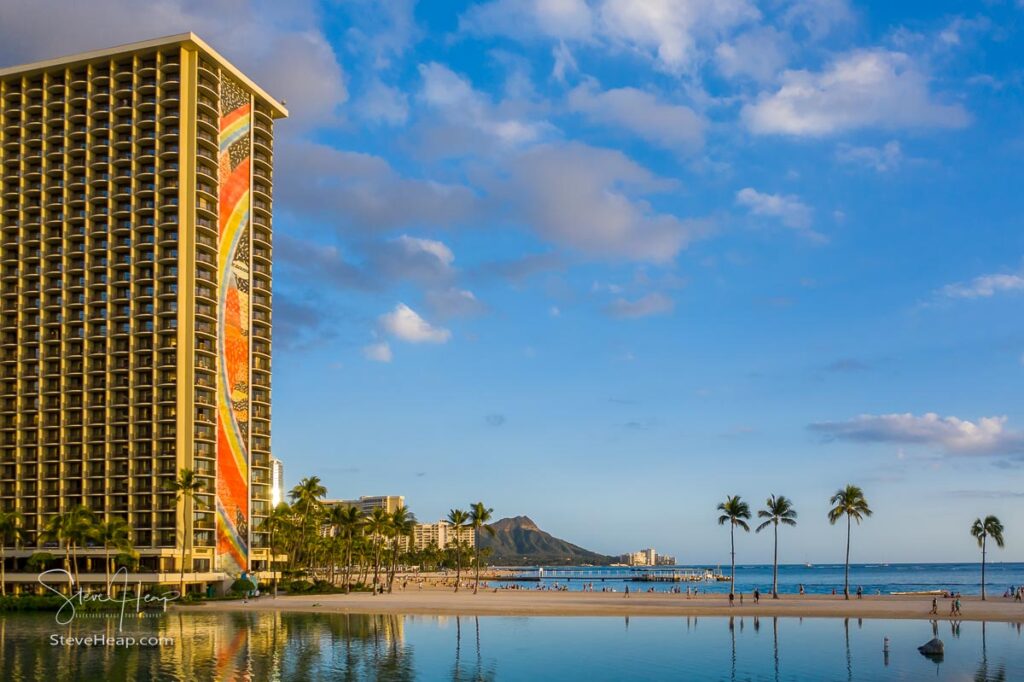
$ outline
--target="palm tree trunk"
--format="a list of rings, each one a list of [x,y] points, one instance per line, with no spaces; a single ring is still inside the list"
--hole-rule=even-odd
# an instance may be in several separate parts
[[[352,554],[353,538],[349,538],[347,545],[346,560],[344,575],[344,593],[347,594],[350,592],[350,584],[351,570]]]
[[[374,564],[374,574],[372,586],[374,595],[377,593],[377,587],[379,580],[380,558],[381,551],[380,540],[375,541]]]
[[[735,525],[731,523],[730,527],[731,549],[731,579],[730,594],[735,594],[735,550],[734,539]]]
[[[456,549],[456,561],[457,567],[455,592],[457,593],[459,589],[461,580],[461,549],[457,544]]]
[[[774,554],[773,577],[773,599],[778,599],[778,593],[777,589],[778,583],[778,525],[777,521],[774,525]]]
[[[5,568],[6,560],[5,551],[3,545],[3,541],[0,541],[0,595],[6,596],[6,566]]]
[[[104,564],[105,568],[105,580],[107,588],[108,594],[110,589],[110,556],[109,543],[105,542],[104,546],[105,556]]]
[[[180,561],[179,590],[179,596],[184,596],[185,589],[184,586],[185,560],[185,549],[184,538],[183,541],[180,557]]]
[[[76,584],[80,584],[77,551],[77,544],[72,543],[72,554],[75,582]]]
[[[474,590],[474,594],[478,594],[479,580],[480,568],[479,547],[475,545],[474,547],[475,579]]]
[[[852,523],[849,514],[848,517],[848,533],[846,549],[846,553],[844,581],[844,595],[846,600],[849,600],[849,567],[850,545],[850,540]]]
[[[981,587],[981,598],[984,602],[986,599],[985,585],[986,571],[986,549],[987,535],[982,535],[982,564]]]

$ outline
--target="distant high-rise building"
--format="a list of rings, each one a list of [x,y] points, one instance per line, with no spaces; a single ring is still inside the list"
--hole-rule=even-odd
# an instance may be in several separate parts
[[[404,500],[404,496],[363,496],[355,500],[324,500],[324,505],[329,507],[338,505],[355,507],[367,515],[371,514],[375,508],[380,508],[388,513],[392,513],[397,509],[405,506]]]
[[[442,551],[457,540],[463,543],[467,548],[475,548],[475,530],[470,527],[463,527],[456,530],[448,521],[443,520],[432,524],[416,524],[412,540],[414,550],[421,550],[434,546]]]
[[[652,566],[657,565],[658,556],[656,552],[653,548],[648,548],[620,556],[620,562],[633,566]]]
[[[276,508],[280,503],[284,501],[284,466],[282,461],[276,458],[272,458],[271,463],[271,507]]]
[[[102,519],[120,518],[130,523],[146,582],[176,582],[183,542],[187,582],[202,583],[268,567],[269,549],[262,523],[270,508],[271,213],[273,126],[287,110],[198,37],[189,33],[0,70],[0,508],[22,512],[28,540],[7,552],[17,570],[29,554],[54,547],[41,532],[53,517],[82,505]],[[169,487],[183,468],[195,471],[203,490],[178,500]],[[103,547],[79,547],[78,555],[97,558]]]

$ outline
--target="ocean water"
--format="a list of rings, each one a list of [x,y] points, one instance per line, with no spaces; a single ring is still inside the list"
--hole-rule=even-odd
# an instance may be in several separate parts
[[[851,564],[850,571],[851,594],[859,585],[868,594],[946,590],[969,595],[980,595],[981,564],[950,563],[946,564]],[[598,568],[579,567],[573,568],[556,567],[546,569],[547,576],[540,584],[550,587],[556,583],[574,591],[583,589],[585,583],[592,582],[598,592],[604,587],[622,592],[628,584],[631,590],[653,588],[657,591],[670,590],[673,584],[664,582],[638,583],[627,579],[646,570],[616,567]],[[823,564],[810,567],[802,565],[780,565],[779,570],[779,593],[796,594],[801,583],[808,594],[830,594],[833,589],[842,594],[844,568],[842,564]],[[1024,585],[1024,563],[996,563],[986,565],[987,596],[1000,598],[1010,586]],[[772,565],[736,565],[736,583],[738,591],[751,592],[756,586],[763,592],[770,592],[772,581]],[[728,593],[729,582],[699,582],[695,583],[677,583],[685,589],[688,584],[704,593]],[[730,566],[682,566],[678,568],[719,570],[729,576]],[[553,577],[566,570],[587,572],[588,578]],[[536,588],[537,582],[518,583],[525,589]],[[498,583],[505,586],[515,583]]]
[[[116,620],[77,619],[68,626],[57,626],[50,614],[14,614],[0,618],[0,679],[21,682],[77,680],[533,680],[715,680],[826,681],[879,680],[1000,681],[1024,679],[1024,635],[1019,624],[838,619],[646,617],[614,618],[372,616],[348,614],[293,614],[270,612],[203,613],[198,609],[117,624]],[[160,646],[53,645],[53,636],[163,637]],[[935,635],[944,640],[945,652],[941,659],[924,658],[916,649]]]

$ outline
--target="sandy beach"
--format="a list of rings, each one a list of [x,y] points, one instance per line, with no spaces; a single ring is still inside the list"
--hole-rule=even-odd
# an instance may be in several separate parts
[[[244,603],[240,600],[208,602],[200,606],[174,607],[207,611],[272,610],[303,612],[441,615],[558,616],[734,616],[949,620],[951,600],[939,598],[937,616],[930,616],[931,596],[867,596],[849,601],[829,595],[783,595],[777,600],[763,597],[757,606],[747,594],[743,603],[730,608],[725,595],[704,595],[689,598],[684,594],[654,593],[635,593],[627,597],[621,593],[560,592],[517,590],[482,591],[474,596],[471,589],[458,592],[410,589],[380,596],[364,593],[272,597],[268,595]],[[976,597],[963,597],[962,614],[953,620],[976,621],[1024,622],[1024,604],[997,597],[984,602]]]

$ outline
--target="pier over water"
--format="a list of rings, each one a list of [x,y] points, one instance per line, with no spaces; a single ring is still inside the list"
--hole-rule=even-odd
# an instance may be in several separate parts
[[[669,567],[627,567],[603,568],[599,567],[549,568],[539,567],[519,570],[510,575],[501,577],[503,580],[532,582],[539,582],[543,580],[568,582],[575,581],[595,582],[614,581],[653,582],[694,582],[717,581],[725,579],[721,572],[715,572],[710,569]]]

